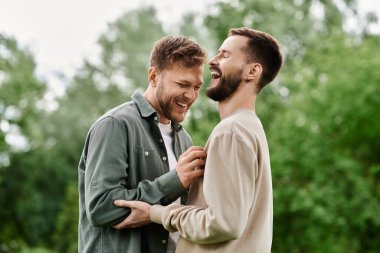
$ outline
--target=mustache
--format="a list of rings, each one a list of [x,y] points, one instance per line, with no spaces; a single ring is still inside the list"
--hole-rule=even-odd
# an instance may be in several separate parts
[[[191,100],[185,97],[181,97],[181,98],[174,99],[177,101],[181,103],[188,104],[192,101]]]
[[[209,70],[212,71],[212,70],[216,71],[220,73],[222,73],[220,68],[216,65],[210,65]]]

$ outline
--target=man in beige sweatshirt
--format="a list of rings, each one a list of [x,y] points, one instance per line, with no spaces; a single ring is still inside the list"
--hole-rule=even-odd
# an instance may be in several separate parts
[[[228,37],[221,46],[216,56],[209,61],[212,78],[211,84],[206,91],[207,96],[218,102],[218,109],[222,120],[214,129],[210,136],[205,149],[207,153],[204,176],[193,183],[190,189],[187,205],[173,204],[168,206],[152,205],[137,201],[115,201],[116,206],[131,208],[136,218],[133,222],[123,222],[115,226],[116,229],[130,229],[145,224],[148,220],[161,224],[169,231],[179,231],[181,236],[177,246],[176,252],[185,253],[191,252],[264,253],[270,252],[272,240],[273,214],[273,206],[272,187],[269,152],[266,137],[261,123],[255,112],[255,101],[260,90],[275,78],[282,66],[283,60],[278,42],[269,34],[248,28],[236,28],[229,31]]]

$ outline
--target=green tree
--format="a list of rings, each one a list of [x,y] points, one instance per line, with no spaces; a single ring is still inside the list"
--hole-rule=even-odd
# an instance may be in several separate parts
[[[46,84],[37,78],[35,74],[36,66],[32,54],[26,49],[19,46],[15,39],[4,35],[0,34],[0,190],[0,204],[3,208],[0,209],[0,246],[1,250],[9,251],[13,251],[19,247],[21,242],[28,242],[30,239],[24,225],[25,220],[20,213],[24,211],[20,209],[22,192],[29,192],[32,190],[25,187],[26,174],[22,172],[24,169],[13,163],[14,158],[22,156],[26,152],[35,148],[35,144],[33,141],[35,130],[33,127],[37,124],[40,114],[45,112],[38,106],[41,102],[46,89]]]
[[[380,175],[379,143],[380,131],[379,92],[380,75],[378,74],[380,37],[376,36],[364,37],[361,41],[343,34],[337,34],[321,42],[317,47],[309,49],[300,65],[309,66],[305,68],[299,67],[299,92],[293,95],[286,107],[285,113],[277,116],[268,133],[272,153],[273,181],[275,192],[274,252],[377,252],[380,245],[380,240],[376,235],[380,230],[380,219],[377,214],[380,209],[379,181]]]
[[[35,120],[40,110],[36,106],[37,102],[41,100],[47,86],[42,81],[37,79],[34,72],[36,67],[32,54],[26,49],[21,48],[13,38],[0,34],[0,118],[1,122],[0,133],[0,167],[3,167],[9,163],[8,152],[27,149],[27,141],[22,136],[26,137],[34,130],[29,127],[29,122]],[[19,138],[20,145],[12,147],[9,140],[13,137],[17,139],[17,135],[22,137]]]

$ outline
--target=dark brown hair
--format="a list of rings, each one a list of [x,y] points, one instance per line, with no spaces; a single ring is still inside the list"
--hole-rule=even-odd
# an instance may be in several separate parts
[[[283,64],[283,57],[280,51],[280,46],[277,40],[272,36],[267,33],[252,29],[250,28],[242,27],[240,28],[234,28],[229,31],[228,36],[238,35],[247,37],[248,39],[247,46],[243,49],[247,54],[247,60],[249,63],[256,62],[262,65],[263,71],[261,78],[260,78],[258,90],[259,91],[274,79],[277,75],[281,68]]]
[[[155,43],[151,53],[150,60],[150,66],[162,70],[170,67],[174,64],[178,64],[182,67],[193,67],[201,65],[206,61],[206,55],[205,50],[201,48],[198,44],[186,37],[182,36],[168,36],[162,38]]]

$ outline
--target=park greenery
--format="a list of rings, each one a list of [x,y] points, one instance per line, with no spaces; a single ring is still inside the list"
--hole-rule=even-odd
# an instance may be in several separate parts
[[[98,41],[100,52],[98,59],[83,59],[83,63],[72,78],[64,80],[67,85],[64,96],[55,99],[56,107],[48,107],[46,97],[49,92],[49,84],[37,74],[33,53],[7,34],[0,35],[0,253],[20,252],[25,253],[77,253],[78,194],[77,189],[77,166],[87,132],[93,121],[109,109],[128,100],[135,89],[144,90],[147,86],[147,74],[149,54],[154,42],[161,37],[170,34],[181,34],[191,37],[207,49],[209,56],[213,56],[231,27],[247,26],[270,33],[280,40],[286,59],[284,67],[278,78],[259,94],[256,110],[263,123],[270,146],[274,197],[274,232],[272,253],[376,253],[380,247],[380,36],[369,32],[369,28],[377,19],[376,15],[358,16],[356,0],[283,0],[237,0],[229,2],[225,1],[211,4],[207,14],[188,13],[175,28],[164,26],[153,7],[145,7],[127,12],[109,25]],[[220,119],[215,104],[204,96],[204,89],[208,86],[210,75],[206,65],[205,82],[200,97],[192,108],[184,124],[196,145],[204,145],[212,129]],[[347,19],[355,20],[356,26],[347,27]]]

